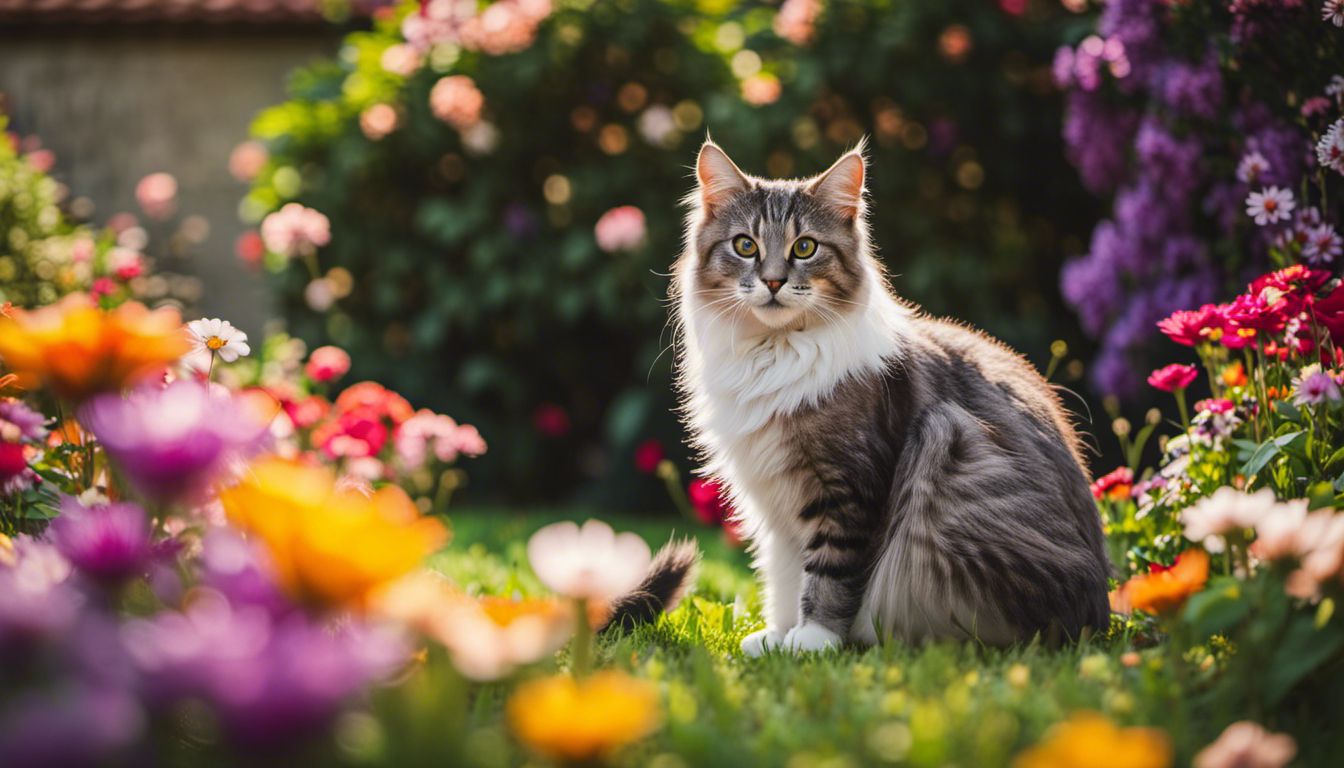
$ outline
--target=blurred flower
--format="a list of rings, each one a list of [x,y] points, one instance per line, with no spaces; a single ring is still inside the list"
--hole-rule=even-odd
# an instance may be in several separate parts
[[[754,106],[763,106],[773,103],[779,99],[782,93],[782,86],[778,77],[768,73],[757,73],[743,80],[741,84],[741,92],[744,101]]]
[[[41,440],[46,434],[45,417],[30,408],[20,401],[0,397],[0,497],[11,495],[31,487],[40,477],[28,466],[29,450],[25,443]]]
[[[139,276],[144,273],[144,262],[142,254],[135,250],[123,247],[114,247],[107,253],[107,267],[119,280],[127,281]]]
[[[530,46],[535,39],[537,27],[551,12],[551,0],[497,0],[463,21],[458,32],[463,45],[469,49],[478,50],[493,56],[521,51]]]
[[[70,585],[71,565],[52,544],[20,535],[13,540],[6,561],[0,560],[0,648],[9,649],[32,640],[64,634],[73,626],[79,615],[85,597]]]
[[[397,486],[387,486],[369,495],[339,487],[334,473],[325,467],[310,467],[272,457],[254,462],[239,484],[221,492],[220,497],[229,519],[267,545],[279,583],[296,599],[334,605],[361,605],[371,592],[416,569],[424,558],[444,542],[448,533],[438,520],[421,517],[411,499]]]
[[[228,161],[228,170],[235,179],[242,182],[250,182],[260,173],[269,159],[269,153],[265,146],[257,141],[249,140],[239,144],[231,151]]]
[[[145,717],[138,703],[125,691],[76,682],[53,691],[31,691],[14,696],[0,715],[0,749],[6,768],[38,768],[113,765],[125,764],[128,755],[144,731]]]
[[[1133,472],[1130,468],[1121,466],[1094,481],[1090,487],[1094,498],[1098,500],[1105,499],[1115,501],[1124,500],[1130,497],[1134,480]]]
[[[1095,768],[1103,765],[1109,768],[1167,768],[1172,765],[1173,753],[1169,738],[1160,730],[1149,728],[1120,728],[1100,714],[1085,711],[1075,713],[1049,730],[1042,741],[1017,755],[1013,762],[1013,768]]]
[[[671,109],[661,104],[650,105],[640,116],[637,125],[638,132],[651,146],[662,147],[667,146],[678,134],[675,118]]]
[[[318,211],[292,201],[269,215],[262,221],[260,232],[267,249],[282,256],[293,257],[315,253],[317,248],[327,245],[331,238],[329,219]]]
[[[1211,536],[1220,536],[1256,527],[1260,520],[1275,513],[1282,505],[1278,504],[1272,489],[1262,489],[1251,495],[1227,486],[1223,486],[1207,497],[1186,508],[1180,514],[1185,536],[1192,541],[1203,542]]]
[[[1344,117],[1333,123],[1316,144],[1316,154],[1317,160],[1321,167],[1331,169],[1344,175]]]
[[[590,519],[581,527],[572,522],[555,523],[538,530],[529,540],[527,550],[529,561],[541,582],[552,591],[567,597],[608,603],[628,593],[637,587],[647,573],[651,560],[651,550],[641,537],[632,533],[617,534],[605,523]]]
[[[817,20],[822,10],[821,0],[785,0],[775,17],[773,27],[776,34],[794,44],[801,46],[810,42],[814,35]]]
[[[0,317],[0,360],[28,386],[46,383],[63,399],[79,401],[99,392],[116,391],[157,374],[188,351],[189,345],[177,311],[167,308],[152,311],[137,302],[127,302],[108,312],[98,308],[86,294],[71,294],[54,304],[31,311],[14,310],[9,316]]]
[[[338,347],[328,345],[319,347],[313,350],[305,366],[305,374],[312,380],[319,383],[329,383],[341,378],[349,371],[351,364],[351,359],[348,353]]]
[[[132,503],[100,504],[86,506],[77,499],[67,496],[61,500],[59,516],[50,524],[49,530],[55,547],[77,570],[97,582],[115,584],[146,573],[152,553],[150,520],[142,508]]]
[[[486,444],[475,427],[468,425],[460,425],[450,417],[422,409],[399,426],[394,437],[395,450],[404,467],[414,470],[422,467],[431,455],[441,463],[452,463],[459,455],[478,456],[486,452]]]
[[[575,762],[592,761],[608,756],[619,748],[644,738],[658,727],[660,720],[657,691],[653,685],[616,671],[602,671],[580,681],[566,675],[535,680],[519,686],[506,704],[508,721],[520,741],[542,755],[552,759]]]
[[[1289,220],[1295,205],[1293,193],[1289,190],[1274,186],[1262,188],[1260,192],[1251,192],[1246,199],[1246,211],[1248,216],[1252,217],[1256,224],[1262,226],[1276,222]]]
[[[235,328],[227,321],[216,318],[210,318],[191,321],[187,325],[195,350],[206,353],[211,356],[216,354],[226,362],[234,362],[241,356],[247,356],[251,351],[247,341],[247,334]]]
[[[1244,366],[1239,360],[1223,368],[1220,374],[1220,379],[1225,386],[1232,387],[1246,386],[1248,380]]]
[[[482,120],[460,132],[461,138],[464,147],[471,155],[489,155],[498,145],[501,133],[492,123]]]
[[[1325,0],[1322,7],[1322,19],[1331,23],[1337,27],[1344,27],[1344,0]]]
[[[1304,233],[1306,239],[1302,246],[1302,256],[1307,263],[1317,267],[1332,264],[1344,249],[1344,241],[1330,224],[1323,223],[1309,229]]]
[[[637,248],[644,242],[646,235],[645,217],[642,211],[634,206],[626,205],[613,208],[605,212],[596,223],[594,233],[599,248],[609,253]]]
[[[533,422],[537,431],[544,436],[552,438],[561,437],[567,434],[571,427],[569,415],[563,407],[552,403],[547,403],[539,406],[535,409],[533,416]]]
[[[258,232],[254,230],[248,230],[238,236],[234,244],[234,251],[237,258],[247,265],[254,267],[260,265],[265,255],[266,249],[264,241]]]
[[[142,178],[136,185],[135,194],[137,202],[146,215],[153,219],[163,220],[172,216],[176,209],[176,198],[178,187],[176,179],[168,173],[159,172],[150,174]]]
[[[79,421],[98,438],[103,448],[136,491],[156,501],[198,501],[227,470],[261,448],[267,432],[267,420],[230,394],[193,380],[179,380],[163,387],[152,385],[137,389],[124,398],[117,394],[106,394],[89,401],[79,412]]]
[[[1135,609],[1158,615],[1168,614],[1181,607],[1189,597],[1202,590],[1208,578],[1209,556],[1201,549],[1190,549],[1181,554],[1170,568],[1152,573],[1137,575],[1121,586],[1118,597],[1122,611]]]
[[[408,44],[394,44],[386,49],[381,56],[380,64],[385,71],[403,77],[408,77],[421,67],[422,56],[414,47]]]
[[[1298,406],[1311,405],[1319,405],[1323,403],[1337,401],[1341,398],[1340,387],[1332,376],[1320,370],[1319,365],[1313,365],[1303,369],[1293,383],[1294,395],[1293,402]]]
[[[258,605],[234,605],[221,594],[207,589],[195,590],[183,612],[165,612],[151,618],[130,620],[122,629],[123,645],[143,678],[148,699],[159,707],[191,699],[204,703],[217,716],[231,742],[251,749],[297,745],[330,723],[340,710],[369,683],[388,677],[403,662],[406,650],[397,636],[349,620],[336,628],[317,623],[299,610],[276,615]]]
[[[399,118],[397,111],[391,104],[379,103],[370,106],[361,112],[359,119],[359,124],[364,135],[371,141],[377,141],[382,139],[393,132],[398,126]]]
[[[390,436],[390,431],[380,415],[371,409],[362,408],[346,412],[338,413],[335,417],[317,427],[311,437],[311,442],[331,458],[360,458],[377,456],[382,450]]]
[[[370,410],[379,417],[391,420],[393,424],[400,424],[410,418],[415,412],[409,402],[400,395],[375,382],[363,381],[352,385],[344,390],[336,399],[335,407],[338,412],[347,413],[362,410]]]
[[[429,97],[431,110],[435,117],[461,131],[471,128],[479,122],[484,104],[484,96],[470,77],[463,75],[451,75],[438,80],[431,90]]]
[[[327,278],[319,277],[309,282],[305,288],[304,293],[305,302],[313,311],[321,313],[325,312],[333,306],[337,298],[335,288]]]
[[[1244,154],[1238,164],[1236,174],[1238,180],[1248,184],[1255,184],[1270,168],[1268,161],[1259,151],[1251,149]]]
[[[634,461],[637,471],[646,474],[653,474],[665,457],[664,449],[660,441],[651,438],[642,442],[635,448]]]
[[[1284,768],[1297,753],[1296,743],[1290,735],[1271,733],[1258,724],[1251,721],[1241,721],[1228,726],[1217,739],[1194,756],[1192,768]]]
[[[731,515],[731,510],[723,498],[722,488],[716,481],[699,478],[693,478],[687,486],[688,497],[700,520],[707,525],[722,525]]]
[[[1148,378],[1148,383],[1155,388],[1167,392],[1173,392],[1186,389],[1198,376],[1198,368],[1193,365],[1171,364],[1152,372]]]

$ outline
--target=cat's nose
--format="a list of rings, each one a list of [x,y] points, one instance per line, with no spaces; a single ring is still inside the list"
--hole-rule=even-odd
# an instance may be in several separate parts
[[[777,293],[781,289],[785,282],[785,280],[763,280],[766,286],[772,295]]]

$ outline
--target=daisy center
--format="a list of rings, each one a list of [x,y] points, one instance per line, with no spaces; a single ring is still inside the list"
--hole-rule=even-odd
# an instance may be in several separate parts
[[[226,345],[226,341],[217,336],[210,336],[205,342],[205,346],[212,351],[220,349]]]

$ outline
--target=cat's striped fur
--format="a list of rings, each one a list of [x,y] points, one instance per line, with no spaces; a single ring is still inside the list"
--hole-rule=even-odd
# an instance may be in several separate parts
[[[1098,515],[1087,486],[1073,429],[1053,390],[1023,359],[989,337],[949,321],[930,318],[895,297],[871,251],[866,228],[861,147],[814,180],[767,181],[743,174],[718,147],[707,141],[699,156],[685,249],[676,267],[674,287],[682,336],[678,362],[684,414],[709,474],[724,482],[746,528],[764,585],[767,628],[743,642],[749,654],[779,645],[802,651],[893,636],[909,640],[974,637],[991,644],[1007,644],[1038,635],[1066,640],[1107,622],[1107,565]],[[791,246],[805,235],[818,243],[811,258],[797,258]],[[737,254],[734,239],[749,236],[756,247],[752,259]]]

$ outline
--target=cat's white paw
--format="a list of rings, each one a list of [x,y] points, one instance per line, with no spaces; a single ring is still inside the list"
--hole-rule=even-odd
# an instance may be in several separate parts
[[[838,648],[842,643],[842,639],[838,634],[816,622],[806,622],[795,627],[788,632],[783,641],[784,646],[795,653],[820,651]]]
[[[762,629],[748,635],[742,640],[741,647],[743,653],[749,657],[754,658],[761,656],[768,650],[778,648],[783,641],[783,636],[780,632],[768,629]]]

